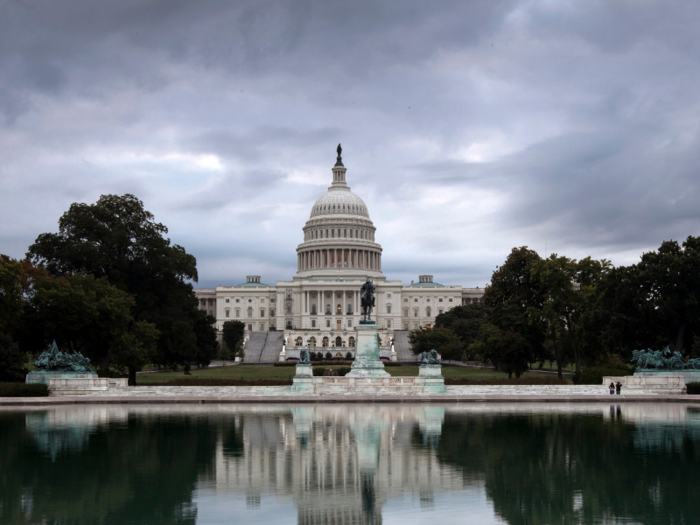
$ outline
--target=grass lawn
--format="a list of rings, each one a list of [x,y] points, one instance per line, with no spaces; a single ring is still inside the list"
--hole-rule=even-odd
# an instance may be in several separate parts
[[[216,367],[199,370],[193,369],[190,376],[186,376],[181,372],[162,372],[138,374],[137,383],[144,385],[151,383],[162,383],[174,379],[181,379],[187,377],[200,378],[241,379],[249,380],[262,379],[276,379],[280,380],[291,379],[295,372],[295,367],[277,367],[269,365],[239,365],[224,367]],[[460,378],[478,380],[507,378],[507,374],[493,370],[451,366],[442,366],[442,373],[445,378]],[[404,365],[399,367],[386,367],[387,372],[394,376],[417,376],[419,367],[415,365]],[[556,377],[555,375],[526,372],[523,377]],[[323,368],[336,368],[328,365]]]

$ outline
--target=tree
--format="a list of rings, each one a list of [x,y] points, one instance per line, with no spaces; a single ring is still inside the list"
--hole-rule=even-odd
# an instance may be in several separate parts
[[[22,288],[21,283],[23,274],[22,265],[18,262],[5,255],[0,255],[0,333],[11,334],[15,331],[18,325],[22,314],[23,306]]]
[[[171,245],[166,236],[168,229],[162,224],[156,223],[152,214],[144,209],[142,202],[131,194],[121,196],[104,195],[94,204],[74,203],[59,221],[59,233],[45,233],[38,236],[34,244],[30,246],[27,255],[33,263],[44,266],[53,276],[68,276],[83,272],[102,278],[134,297],[133,315],[136,320],[153,323],[159,332],[155,358],[160,365],[173,366],[185,365],[187,371],[192,362],[203,363],[211,352],[211,336],[203,336],[204,328],[194,326],[201,321],[190,280],[197,281],[196,259],[178,245]],[[215,333],[215,328],[209,327],[210,333]]]
[[[24,381],[27,371],[25,367],[27,360],[27,356],[11,338],[9,335],[0,333],[0,382],[8,381],[11,382],[20,382]]]
[[[542,301],[541,314],[546,327],[547,342],[557,366],[558,376],[562,379],[562,369],[565,363],[573,358],[578,373],[581,369],[583,353],[585,345],[578,334],[581,320],[595,298],[597,285],[602,277],[610,268],[610,264],[607,260],[597,261],[587,257],[579,262],[553,253],[549,258],[535,262],[532,269],[533,281],[539,283]]]
[[[490,317],[490,308],[480,302],[464,306],[458,306],[448,311],[438,315],[435,322],[435,327],[448,329],[456,334],[465,350],[477,339],[480,327],[483,323],[487,322]],[[462,357],[466,361],[469,356],[466,352]]]
[[[244,335],[245,325],[242,321],[235,320],[223,322],[222,331],[222,339],[226,346],[234,352],[239,342],[243,340]]]
[[[417,354],[434,349],[441,354],[443,359],[452,360],[460,359],[463,351],[463,347],[461,342],[457,336],[449,329],[439,327],[429,328],[421,327],[410,332],[409,339],[413,353]]]
[[[481,325],[477,340],[468,347],[469,352],[479,353],[495,364],[500,369],[518,377],[526,370],[528,364],[542,357],[544,352],[545,326],[541,313],[543,299],[541,287],[532,271],[536,263],[541,260],[537,253],[525,247],[513,249],[502,266],[493,273],[490,285],[486,288],[483,300],[485,305],[491,309],[491,314],[488,322]]]

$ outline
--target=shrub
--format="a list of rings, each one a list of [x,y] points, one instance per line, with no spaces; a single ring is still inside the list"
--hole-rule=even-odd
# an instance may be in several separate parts
[[[390,361],[388,362],[384,362],[384,367],[398,367],[402,366],[402,364],[398,362],[394,362]]]
[[[330,352],[326,352],[325,357],[327,359],[331,359],[333,358],[333,354],[329,351]]]
[[[322,367],[314,367],[312,370],[313,376],[323,376],[326,370],[326,368]]]
[[[345,358],[346,356],[346,360],[352,360],[353,358],[353,356],[351,352],[347,352]]]
[[[0,383],[0,397],[45,397],[49,395],[47,384],[39,383],[33,383],[29,384],[25,383],[13,382],[11,383]]]
[[[294,358],[290,358],[286,361],[282,362],[275,362],[272,366],[279,367],[291,367],[296,365],[298,361],[298,360]]]
[[[105,370],[98,369],[96,372],[99,378],[127,378],[129,374],[125,374],[122,372],[110,369]]]
[[[600,366],[598,367],[587,367],[574,374],[572,380],[574,384],[587,385],[602,385],[604,375],[605,376],[628,376],[633,374],[633,371],[627,368],[621,368]]]
[[[690,395],[700,395],[700,382],[689,382],[691,383],[687,383],[687,394]]]
[[[352,370],[351,367],[339,367],[337,370],[338,375],[340,376],[344,376]]]
[[[324,376],[339,376],[339,372],[333,369],[324,369],[323,377]]]

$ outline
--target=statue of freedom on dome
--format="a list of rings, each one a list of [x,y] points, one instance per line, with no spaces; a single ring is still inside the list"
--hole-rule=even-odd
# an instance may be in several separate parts
[[[361,292],[361,300],[362,314],[364,317],[362,324],[373,324],[370,318],[372,309],[375,305],[375,286],[371,280],[367,277],[367,281],[362,285]]]

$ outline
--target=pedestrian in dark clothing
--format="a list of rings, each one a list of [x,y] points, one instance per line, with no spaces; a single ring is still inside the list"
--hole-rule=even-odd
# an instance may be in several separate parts
[[[609,389],[610,395],[614,395],[615,393],[615,385],[612,381],[609,386]]]
[[[616,386],[616,394],[619,395],[621,394],[621,390],[622,386],[621,382],[618,381],[615,386]]]

